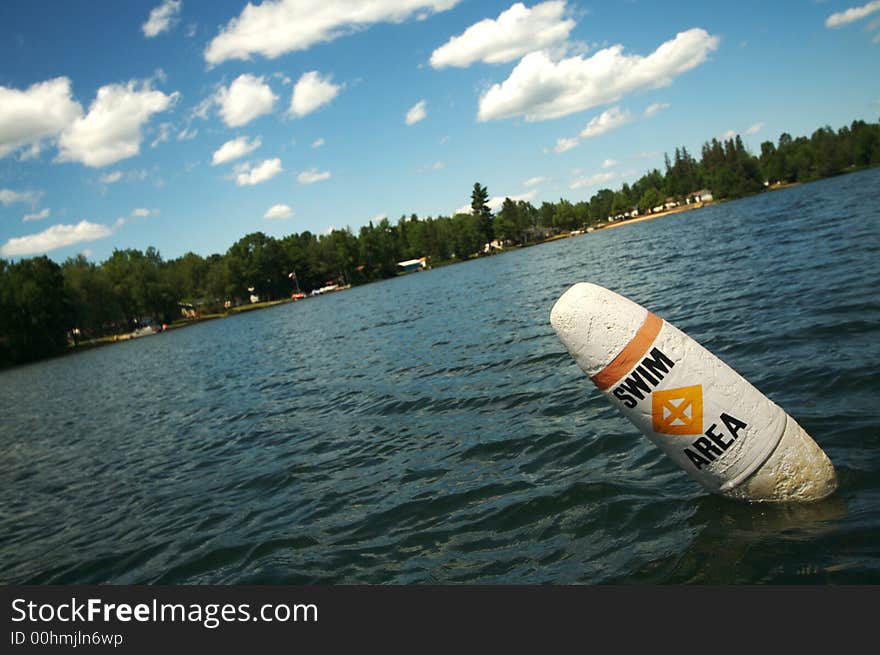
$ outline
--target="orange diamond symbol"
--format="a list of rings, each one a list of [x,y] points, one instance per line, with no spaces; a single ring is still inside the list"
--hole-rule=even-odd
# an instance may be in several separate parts
[[[658,433],[681,435],[701,434],[703,430],[702,425],[702,385],[695,385],[679,388],[659,391],[655,391],[652,395],[652,416],[653,430]]]

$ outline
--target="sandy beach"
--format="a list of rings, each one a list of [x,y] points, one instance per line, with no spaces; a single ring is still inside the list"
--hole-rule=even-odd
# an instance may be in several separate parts
[[[707,202],[705,203],[693,203],[674,208],[670,210],[646,215],[607,224],[598,229],[604,230],[644,221],[651,220],[674,214],[680,213],[697,209],[714,204],[713,202]]]

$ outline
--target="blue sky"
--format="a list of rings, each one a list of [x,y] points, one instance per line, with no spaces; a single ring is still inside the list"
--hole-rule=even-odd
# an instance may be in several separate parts
[[[468,0],[278,1],[250,5],[240,0],[39,2],[4,0],[0,10],[0,257],[15,258],[46,253],[58,262],[80,252],[101,262],[116,248],[157,247],[165,258],[222,252],[243,235],[259,230],[275,236],[349,226],[354,230],[379,217],[447,215],[468,204],[473,182],[480,181],[499,202],[505,195],[533,201],[586,200],[601,187],[615,188],[662,164],[664,152],[683,144],[697,155],[704,140],[739,132],[753,152],[783,131],[801,136],[826,123],[836,128],[855,119],[878,121],[880,106],[880,1],[694,2],[607,1],[493,2]]]

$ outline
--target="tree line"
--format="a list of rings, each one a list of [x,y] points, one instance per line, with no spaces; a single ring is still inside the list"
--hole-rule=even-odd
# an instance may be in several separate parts
[[[354,231],[346,227],[319,236],[307,231],[275,239],[259,231],[242,237],[224,253],[205,257],[191,252],[166,261],[155,248],[117,250],[99,265],[79,254],[59,265],[45,256],[12,261],[0,260],[0,365],[20,363],[64,352],[72,342],[130,331],[149,320],[165,324],[181,318],[181,304],[190,305],[204,313],[223,311],[228,304],[247,303],[253,294],[263,300],[287,299],[295,289],[306,293],[332,283],[357,285],[398,275],[400,261],[424,257],[432,266],[450,263],[492,252],[488,244],[522,245],[539,242],[552,234],[604,224],[609,218],[638,211],[641,215],[671,199],[681,201],[698,190],[709,189],[717,201],[751,195],[773,184],[808,181],[880,164],[880,123],[854,122],[835,131],[826,125],[805,138],[782,134],[776,142],[762,142],[759,156],[748,152],[739,136],[724,140],[713,139],[703,145],[699,162],[684,146],[665,156],[665,170],[654,169],[616,190],[601,188],[587,201],[573,203],[564,199],[535,206],[529,202],[507,198],[497,213],[490,212],[488,188],[476,182],[471,193],[471,212],[435,217],[402,216],[394,223],[385,218]]]

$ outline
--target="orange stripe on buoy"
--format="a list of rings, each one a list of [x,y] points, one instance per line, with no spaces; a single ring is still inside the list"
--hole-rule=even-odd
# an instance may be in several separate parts
[[[591,379],[600,390],[606,390],[618,381],[642,359],[658,335],[664,320],[649,311],[644,322],[632,339],[611,362],[595,375]]]

